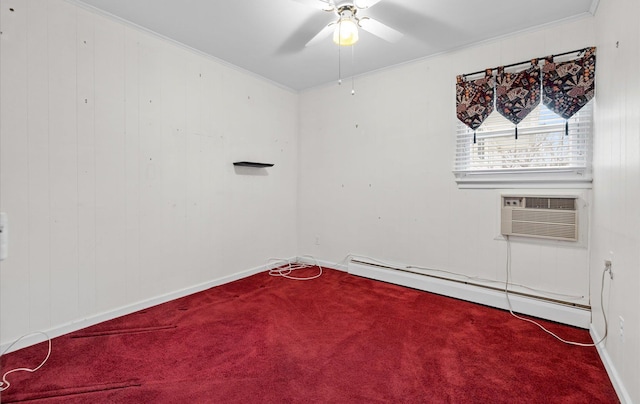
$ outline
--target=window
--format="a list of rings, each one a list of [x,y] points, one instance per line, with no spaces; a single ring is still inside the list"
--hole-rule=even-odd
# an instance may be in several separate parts
[[[568,136],[565,132],[565,120],[554,113],[541,103],[518,125],[518,139],[515,138],[515,126],[495,110],[476,131],[476,144],[473,143],[473,131],[457,119],[456,153],[454,167],[454,173],[460,187],[469,188],[554,187],[561,183],[563,187],[590,188],[591,178],[590,174],[593,102],[589,102],[568,120]]]

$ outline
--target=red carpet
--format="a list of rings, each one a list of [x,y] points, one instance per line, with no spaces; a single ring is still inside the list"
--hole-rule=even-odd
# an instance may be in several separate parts
[[[27,401],[31,403],[476,403],[612,403],[619,402],[595,349],[562,344],[532,325],[513,318],[508,312],[353,276],[338,271],[328,270],[317,280],[303,282],[271,277],[263,273],[94,326],[53,340],[53,352],[48,362],[37,373],[15,373],[9,376],[11,387],[1,395],[1,403]],[[1,365],[2,373],[15,367],[37,366],[47,352],[45,343],[3,356]],[[543,321],[552,331],[574,341],[591,342],[587,331]]]

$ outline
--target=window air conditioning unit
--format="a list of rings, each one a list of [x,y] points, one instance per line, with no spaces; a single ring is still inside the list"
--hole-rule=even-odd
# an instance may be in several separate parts
[[[511,196],[501,195],[501,234],[508,235],[574,241],[578,241],[578,222],[577,197],[517,196]]]

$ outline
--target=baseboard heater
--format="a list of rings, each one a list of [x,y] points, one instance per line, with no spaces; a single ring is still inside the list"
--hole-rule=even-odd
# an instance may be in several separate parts
[[[462,280],[458,280],[385,265],[353,259],[348,263],[348,272],[353,275],[365,277],[442,295],[506,310],[509,308],[505,295],[504,289]],[[591,306],[563,301],[510,290],[509,297],[514,312],[537,317],[581,328],[588,329],[591,319]]]

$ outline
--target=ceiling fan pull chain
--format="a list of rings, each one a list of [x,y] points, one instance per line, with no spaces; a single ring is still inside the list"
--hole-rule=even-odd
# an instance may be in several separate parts
[[[351,95],[355,95],[355,64],[354,59],[355,61],[354,54],[355,50],[354,52],[355,45],[352,45],[351,47],[352,65],[352,69],[351,74],[352,72],[351,79],[352,77],[351,84],[352,84]]]
[[[338,81],[338,85],[341,85],[342,84],[341,65],[341,46],[338,46],[338,74],[339,78]],[[339,33],[340,33],[341,28],[340,24],[338,27]]]

